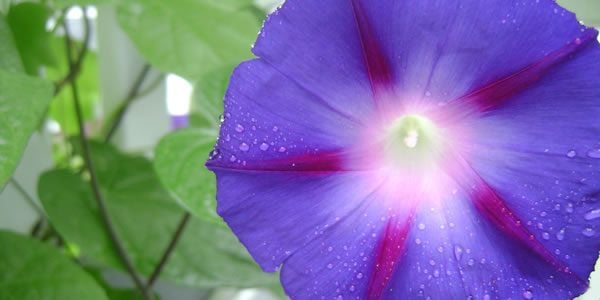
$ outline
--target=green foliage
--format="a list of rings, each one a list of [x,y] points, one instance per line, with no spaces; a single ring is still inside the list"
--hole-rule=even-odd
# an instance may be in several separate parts
[[[10,7],[7,19],[11,29],[24,66],[27,73],[34,76],[38,74],[40,67],[44,65],[56,65],[55,55],[50,45],[51,35],[46,29],[46,23],[51,11],[45,5],[29,2],[24,2]]]
[[[216,184],[214,175],[205,168],[204,164],[214,144],[216,137],[214,131],[199,129],[188,129],[178,131],[163,138],[156,149],[154,165],[158,176],[164,185],[172,192],[174,196],[184,207],[195,215],[209,221],[220,222],[220,218],[216,214],[215,188]]]
[[[27,300],[45,299],[50,300],[77,300],[81,299],[92,300],[103,300],[108,299],[101,287],[96,283],[94,279],[62,253],[46,244],[12,233],[0,231],[0,279],[0,300],[10,300],[14,299]]]
[[[0,38],[2,41],[0,44],[0,69],[5,71],[17,73],[23,72],[24,70],[17,48],[16,44],[12,35],[12,31],[5,18],[0,15]]]
[[[122,153],[106,143],[91,142],[92,156],[102,194],[119,237],[137,272],[146,278],[155,270],[183,215],[188,211],[193,215],[160,275],[161,279],[202,289],[225,287],[263,287],[280,291],[277,275],[263,273],[216,213],[215,177],[203,166],[217,136],[223,96],[233,66],[251,56],[250,47],[256,37],[263,14],[250,0],[188,0],[174,1],[152,0],[60,0],[38,1],[0,0],[0,127],[0,188],[10,177],[31,134],[47,117],[60,123],[61,134],[52,139],[53,147],[61,150],[54,162],[66,169],[52,169],[39,177],[38,194],[50,222],[42,231],[49,241],[65,241],[56,247],[13,234],[0,232],[0,299],[143,299],[139,291],[114,288],[101,277],[102,269],[126,270],[98,210],[90,185],[90,173],[81,162],[82,153],[78,143],[68,143],[80,132],[70,83],[76,83],[85,126],[98,125],[94,109],[99,100],[98,55],[90,48],[73,78],[65,77],[70,71],[65,39],[60,30],[50,32],[45,28],[49,18],[61,25],[63,9],[73,5],[106,5],[116,10],[120,25],[142,54],[154,68],[182,75],[196,83],[193,104],[192,128],[175,132],[164,137],[157,147],[154,161],[139,155]],[[70,51],[75,55],[88,46],[74,40]],[[51,82],[60,83],[65,80],[56,96]],[[81,268],[72,258],[82,258],[77,260],[85,268]]]
[[[166,72],[172,72],[191,79],[198,78],[203,74],[216,70],[226,65],[233,65],[244,59],[251,58],[250,47],[256,37],[259,27],[259,22],[254,14],[250,11],[248,1],[183,0],[175,1],[153,0],[128,0],[117,3],[118,19],[123,28],[137,47],[141,54],[153,65]]]
[[[223,110],[223,100],[232,70],[232,66],[227,66],[216,71],[203,75],[196,83],[192,98],[190,123],[193,127],[214,129],[215,135],[218,130],[219,120],[219,116]]]
[[[52,0],[52,1],[57,8],[62,8],[75,5],[96,5],[109,4],[113,2],[119,0]]]
[[[596,0],[580,0],[576,1],[570,0],[557,0],[558,3],[568,9],[576,13],[578,19],[584,22],[589,26],[596,26],[600,25],[600,2]]]
[[[113,220],[125,247],[132,259],[137,270],[147,275],[153,270],[170,239],[183,213],[176,203],[162,187],[153,170],[151,162],[142,157],[123,154],[104,144],[93,143],[94,162],[97,168],[97,174]],[[241,287],[273,285],[277,282],[274,276],[262,273],[249,257],[246,251],[227,228],[221,224],[212,224],[193,218],[162,274],[162,278],[178,283],[200,287],[237,286]],[[81,176],[66,170],[52,170],[42,175],[39,184],[39,195],[53,225],[67,240],[78,245],[83,256],[90,258],[95,264],[123,269],[118,259],[92,200],[89,185]]]
[[[52,93],[52,87],[47,81],[29,76],[21,72],[23,69],[12,40],[9,29],[4,19],[0,15],[0,40],[8,42],[0,47],[0,128],[3,128],[0,132],[0,188],[5,183],[15,169],[23,150],[30,136],[40,122]]]

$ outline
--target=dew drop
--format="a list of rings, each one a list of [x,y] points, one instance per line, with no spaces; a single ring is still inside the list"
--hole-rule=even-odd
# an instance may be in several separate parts
[[[463,253],[463,250],[461,246],[455,245],[454,250],[454,255],[456,259],[460,261],[462,257]]]
[[[352,292],[356,291],[355,290],[355,286],[353,285],[352,285],[349,287],[349,291]]]
[[[577,154],[575,150],[571,150],[567,152],[567,157],[572,158],[574,158],[576,155]]]
[[[587,155],[591,158],[593,158],[600,159],[600,149],[593,149],[589,151],[588,151]]]
[[[542,237],[544,240],[549,240],[550,238],[550,234],[547,232],[543,232]]]
[[[242,133],[244,131],[244,127],[240,124],[237,124],[235,128],[235,131],[239,133]]]
[[[243,142],[243,144],[242,142],[239,146],[239,149],[244,152],[248,151],[249,149],[249,145]]]
[[[332,269],[333,267],[333,266],[331,263],[327,265],[328,270],[329,269]]]
[[[229,158],[230,162],[235,162],[237,158],[236,157],[235,155],[231,155],[230,160]]]
[[[280,129],[276,126],[274,126],[272,129],[273,132],[276,132]]]
[[[362,273],[358,273],[356,276],[357,279],[362,279],[363,278],[363,274]]]
[[[420,230],[424,230],[426,228],[425,224],[421,223],[419,224],[418,225],[418,229]]]
[[[278,150],[278,152],[282,153],[286,151],[287,149],[286,148],[282,146],[282,148],[281,146]]]
[[[524,291],[522,295],[524,299],[533,299],[533,293],[531,291],[527,290],[525,291]]]
[[[264,151],[268,150],[269,146],[268,144],[263,142],[259,147],[260,150]]]
[[[582,234],[587,237],[593,237],[595,234],[595,230],[591,228],[586,228],[582,230]]]
[[[559,230],[556,234],[556,238],[561,241],[564,240],[565,234],[565,229],[563,228]]]
[[[418,238],[416,238],[415,241],[416,244],[419,245],[423,242]]]
[[[595,209],[593,210],[588,212],[584,215],[584,219],[589,221],[592,220],[599,218],[600,218],[600,209]]]

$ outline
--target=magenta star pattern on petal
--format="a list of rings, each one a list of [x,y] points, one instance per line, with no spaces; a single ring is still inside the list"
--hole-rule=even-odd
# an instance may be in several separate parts
[[[600,77],[600,47],[596,40],[597,32],[580,24],[575,17],[551,0],[290,0],[268,17],[252,52],[259,58],[243,63],[234,70],[225,99],[225,110],[219,139],[207,165],[217,176],[218,212],[265,271],[281,270],[281,280],[286,293],[293,299],[570,299],[585,292],[600,248]]]

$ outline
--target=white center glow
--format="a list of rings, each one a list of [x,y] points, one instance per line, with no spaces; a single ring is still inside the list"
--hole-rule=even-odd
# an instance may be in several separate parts
[[[414,129],[412,129],[408,131],[406,137],[404,138],[404,142],[406,146],[410,148],[414,148],[416,147],[418,143],[419,135],[418,131]]]

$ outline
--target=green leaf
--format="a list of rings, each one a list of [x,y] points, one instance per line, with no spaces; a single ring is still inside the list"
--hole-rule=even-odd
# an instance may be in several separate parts
[[[96,281],[104,290],[106,294],[110,300],[143,300],[144,298],[140,291],[135,289],[119,288],[111,286],[105,279],[103,275],[104,270],[92,267],[93,266],[84,266],[84,268]],[[160,300],[160,297],[154,293],[152,300]]]
[[[220,222],[220,218],[216,213],[215,191],[216,184],[214,175],[203,166],[216,140],[215,132],[201,129],[185,129],[169,134],[161,140],[155,151],[155,157],[154,166],[158,176],[165,187],[170,190],[182,206],[195,215],[206,220],[214,222]]]
[[[193,116],[191,119],[191,127],[210,128],[217,132],[219,125],[219,115],[222,114],[223,108],[223,98],[228,85],[229,79],[232,72],[232,67],[230,66],[204,75],[196,82],[192,99],[191,111]]]
[[[38,125],[45,111],[45,109],[52,95],[52,85],[45,81],[40,79],[18,74],[8,72],[0,70],[0,128],[3,128],[0,132],[0,186],[3,186],[6,181],[11,175],[17,165],[23,150],[27,143],[30,136]]]
[[[12,35],[12,32],[10,27],[2,15],[0,13],[0,40],[3,42],[0,42],[0,69],[6,71],[18,73],[19,72],[23,72],[24,70],[14,39]]]
[[[259,27],[259,22],[251,11],[249,1],[182,0],[178,1],[150,0],[127,0],[117,4],[118,19],[122,27],[137,47],[141,54],[151,63],[163,71],[176,73],[187,78],[197,78],[201,75],[218,69],[224,66],[233,65],[242,60],[252,57],[250,48],[256,37]]]
[[[12,34],[6,22],[0,14],[0,52],[0,128],[3,128],[0,132],[0,187],[2,187],[11,175],[17,165],[23,150],[27,143],[30,136],[37,126],[45,111],[47,105],[52,96],[52,85],[47,81],[37,78],[31,77],[21,73],[23,69],[15,45],[12,41]]]
[[[152,163],[143,157],[125,155],[118,152],[110,146],[94,143],[92,148],[98,176],[107,205],[118,232],[137,269],[143,274],[148,275],[155,267],[183,214],[182,210],[162,187],[153,170]],[[178,283],[200,287],[235,286],[239,287],[258,286],[267,286],[276,284],[276,276],[262,273],[232,233],[222,224],[214,224],[193,218],[162,274],[162,278]],[[53,225],[67,241],[77,244],[82,254],[98,264],[123,269],[114,252],[91,196],[89,185],[78,175],[65,170],[53,170],[42,175],[38,187],[39,195]]]
[[[108,298],[102,289],[91,276],[60,252],[50,246],[14,233],[0,231],[0,279],[0,300],[10,300],[14,299],[25,300],[35,300],[39,299],[54,300],[77,300],[81,299],[92,300],[104,300]]]
[[[11,29],[24,66],[27,73],[34,76],[38,75],[40,67],[46,65],[52,65],[56,64],[56,60],[55,55],[50,45],[51,33],[46,31],[46,23],[51,11],[44,5],[38,3],[26,2],[11,6],[8,14],[7,19]]]
[[[100,5],[114,2],[114,0],[53,0],[54,6],[55,7],[62,8],[70,6],[79,5]]]
[[[558,0],[557,2],[564,7],[576,13],[579,20],[584,21],[588,25],[600,25],[600,2],[596,0],[580,0],[576,1],[570,0]]]

